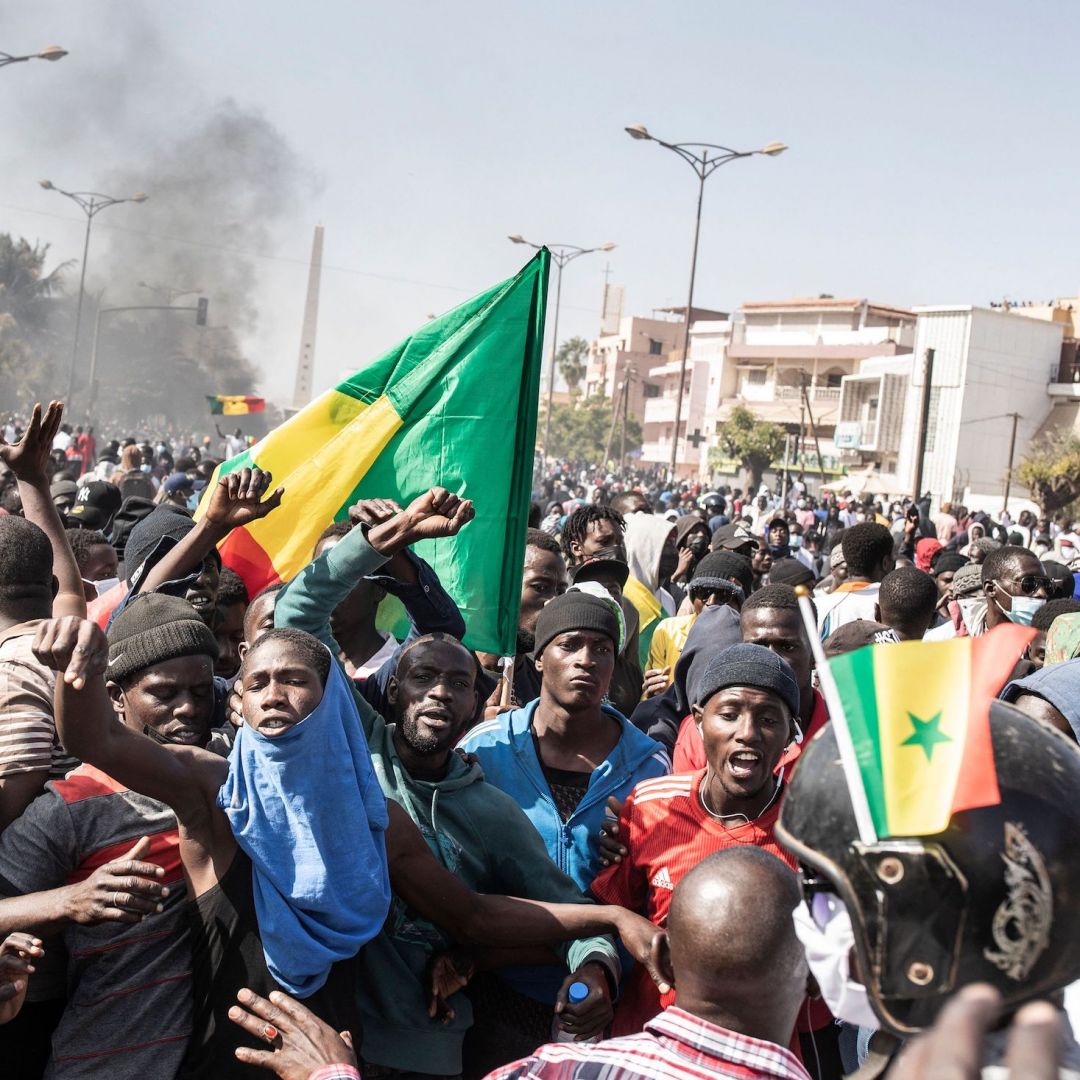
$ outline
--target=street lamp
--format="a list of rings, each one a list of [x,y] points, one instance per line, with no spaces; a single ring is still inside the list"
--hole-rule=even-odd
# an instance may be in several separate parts
[[[137,286],[145,289],[157,296],[163,297],[167,305],[172,305],[176,299],[189,295],[198,295],[204,292],[201,286],[187,288],[167,285],[161,286],[151,284],[144,281],[138,281]]]
[[[613,242],[607,241],[593,248],[584,248],[567,244],[538,245],[527,240],[519,234],[511,234],[507,239],[516,244],[523,244],[538,250],[543,246],[547,247],[557,268],[556,298],[552,346],[549,372],[545,426],[542,448],[542,455],[546,462],[549,443],[553,402],[555,370],[555,359],[558,346],[558,326],[561,301],[561,284],[562,272],[565,265],[579,256],[600,251],[607,252],[617,247]]]
[[[53,45],[45,48],[37,53],[18,56],[0,52],[0,67],[15,63],[24,62],[34,59],[39,59],[54,62],[69,54],[61,46]]]
[[[45,179],[38,182],[43,189],[56,192],[68,198],[77,204],[87,217],[87,221],[81,270],[71,361],[65,401],[70,411],[74,390],[74,383],[77,360],[87,262],[92,223],[95,216],[108,207],[128,202],[143,203],[149,197],[144,193],[139,192],[127,197],[115,197],[93,192],[71,192],[58,188],[49,180]]]
[[[692,167],[699,178],[699,189],[690,274],[689,293],[685,315],[685,329],[669,470],[671,480],[675,478],[682,408],[685,387],[700,227],[705,180],[719,167],[732,161],[757,155],[776,157],[788,148],[783,142],[773,141],[754,151],[738,151],[716,144],[694,143],[671,144],[652,135],[644,125],[639,123],[627,126],[625,130],[633,139],[653,142],[676,153]]]

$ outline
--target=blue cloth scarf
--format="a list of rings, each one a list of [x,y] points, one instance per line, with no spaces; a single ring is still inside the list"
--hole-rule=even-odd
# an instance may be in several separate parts
[[[238,845],[252,859],[255,908],[268,971],[286,991],[303,999],[323,987],[333,963],[353,957],[382,928],[391,898],[384,841],[388,820],[385,800],[374,772],[352,693],[338,664],[333,661],[322,701],[308,717],[280,736],[268,739],[246,724],[239,730],[229,761],[229,774],[218,794],[218,804],[227,815]]]

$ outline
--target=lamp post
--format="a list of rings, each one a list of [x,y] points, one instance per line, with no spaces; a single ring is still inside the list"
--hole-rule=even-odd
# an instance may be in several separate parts
[[[156,296],[164,298],[166,305],[171,305],[178,299],[190,295],[199,295],[204,291],[201,286],[189,288],[165,285],[156,285],[139,280],[136,285],[147,290]]]
[[[782,142],[770,142],[760,149],[749,151],[738,151],[716,144],[694,143],[671,144],[652,135],[643,124],[634,124],[624,128],[633,139],[652,141],[676,154],[691,165],[699,179],[699,188],[691,264],[689,292],[685,316],[685,328],[669,470],[671,481],[675,477],[690,338],[690,330],[705,180],[721,166],[735,160],[760,155],[774,157],[784,152],[788,147]]]
[[[70,410],[74,391],[75,372],[77,361],[87,262],[92,223],[95,216],[108,207],[128,202],[139,203],[145,202],[149,196],[142,192],[126,197],[114,197],[94,192],[71,192],[58,188],[48,179],[39,181],[41,187],[46,190],[55,191],[76,203],[86,216],[87,220],[77,306],[70,368],[65,402]]]
[[[0,67],[21,62],[25,62],[34,59],[39,59],[54,62],[69,54],[61,46],[53,45],[45,48],[37,53],[18,56],[0,52]]]
[[[562,271],[566,264],[582,255],[596,252],[613,250],[616,246],[613,242],[607,241],[596,247],[588,248],[563,244],[541,245],[530,242],[518,234],[512,234],[508,238],[511,242],[528,246],[538,250],[543,246],[547,247],[557,267],[556,300],[548,383],[546,416],[542,450],[542,455],[546,463],[550,434],[554,387],[555,361],[558,344],[558,327],[561,302],[561,287]]]

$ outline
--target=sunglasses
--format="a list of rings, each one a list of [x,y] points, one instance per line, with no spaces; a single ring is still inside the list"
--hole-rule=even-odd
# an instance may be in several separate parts
[[[1023,595],[1031,596],[1040,589],[1044,589],[1048,592],[1052,590],[1054,583],[1049,577],[1030,574],[1022,577],[1017,583]]]

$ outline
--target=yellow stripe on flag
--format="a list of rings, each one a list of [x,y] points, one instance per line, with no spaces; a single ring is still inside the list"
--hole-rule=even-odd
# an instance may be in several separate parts
[[[930,835],[944,830],[950,820],[956,784],[963,760],[969,712],[972,655],[970,637],[937,643],[907,642],[877,649],[873,658],[885,800],[890,835]]]
[[[312,560],[312,528],[316,535],[333,520],[357,484],[404,423],[384,394],[369,405],[331,389],[260,442],[250,453],[257,467],[272,473],[274,486],[285,486],[282,508],[247,527],[250,536],[271,558],[281,580],[288,580]]]

